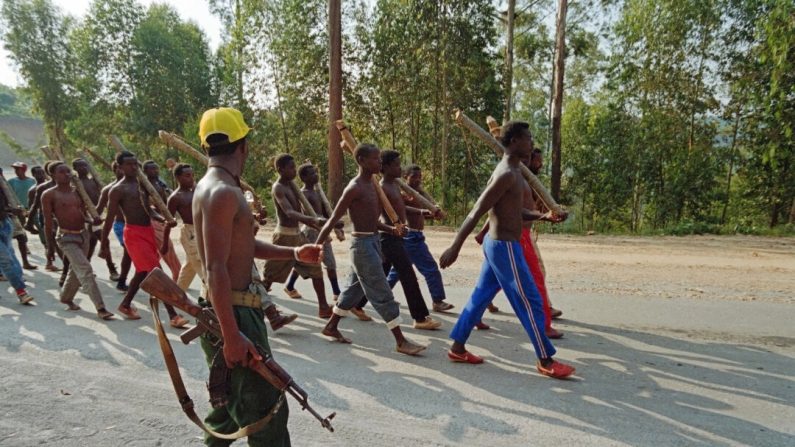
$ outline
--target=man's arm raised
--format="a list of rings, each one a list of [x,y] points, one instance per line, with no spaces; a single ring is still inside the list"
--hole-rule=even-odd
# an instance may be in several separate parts
[[[206,203],[202,205],[203,211],[202,228],[207,229],[212,228],[212,231],[202,231],[210,300],[217,316],[224,340],[223,352],[227,367],[232,368],[238,365],[247,366],[250,360],[249,355],[255,360],[262,360],[253,344],[240,333],[234,314],[231,302],[231,284],[227,265],[231,251],[231,241],[235,217],[239,210],[239,198],[236,192],[228,187],[221,187],[210,194]]]
[[[464,242],[468,236],[475,228],[481,217],[492,208],[511,186],[515,179],[512,173],[505,172],[488,184],[471,211],[465,219],[457,233],[452,246],[445,251],[440,258],[440,268],[446,268],[454,263]]]

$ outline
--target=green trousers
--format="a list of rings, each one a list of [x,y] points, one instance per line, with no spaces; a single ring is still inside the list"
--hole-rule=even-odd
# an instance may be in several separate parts
[[[211,429],[220,433],[232,433],[242,427],[257,421],[266,415],[277,401],[280,395],[280,391],[251,369],[240,367],[232,369],[231,380],[231,390],[228,403],[225,407],[212,409],[205,419],[205,424]],[[286,400],[278,412],[264,429],[248,437],[248,445],[259,447],[291,447],[287,424],[289,412]],[[233,309],[240,331],[255,344],[259,344],[266,352],[271,353],[262,309],[234,306]],[[206,333],[200,340],[209,367],[218,349],[212,345],[212,341]],[[233,441],[224,440],[205,435],[205,444],[212,447],[229,446]]]

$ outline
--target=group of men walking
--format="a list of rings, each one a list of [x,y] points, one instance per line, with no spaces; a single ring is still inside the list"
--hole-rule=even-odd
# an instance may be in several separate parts
[[[422,209],[413,196],[401,191],[401,177],[418,193],[430,199],[422,187],[422,169],[416,165],[402,166],[399,152],[361,143],[353,153],[359,172],[349,183],[332,211],[324,205],[316,167],[309,163],[298,165],[291,155],[283,154],[273,160],[278,176],[271,189],[278,221],[270,244],[255,239],[258,223],[243,194],[240,177],[248,156],[247,136],[250,130],[239,110],[219,107],[205,112],[200,123],[200,141],[209,158],[207,174],[195,185],[192,167],[180,163],[172,169],[178,188],[173,192],[160,180],[158,166],[150,160],[140,165],[134,154],[124,151],[117,155],[113,165],[116,180],[102,189],[93,184],[79,159],[72,165],[98,211],[106,213],[104,224],[88,217],[85,204],[71,183],[74,173],[62,162],[50,162],[44,167],[51,180],[41,175],[27,185],[13,188],[29,199],[26,229],[45,234],[49,269],[56,252],[63,258],[65,275],[60,300],[71,310],[79,310],[73,299],[79,287],[90,297],[100,318],[113,319],[99,292],[89,259],[98,241],[111,278],[125,295],[116,311],[128,319],[141,319],[132,301],[143,279],[164,260],[178,286],[187,290],[196,275],[202,280],[202,296],[217,316],[224,343],[205,333],[201,342],[209,365],[220,355],[231,370],[229,403],[213,409],[204,423],[217,432],[231,433],[265,416],[280,398],[279,390],[246,367],[270,353],[265,325],[266,319],[275,331],[294,321],[297,316],[280,314],[268,293],[274,283],[286,283],[284,291],[291,299],[303,298],[294,286],[299,277],[311,280],[318,304],[318,317],[327,320],[321,333],[337,343],[352,343],[339,329],[342,318],[352,314],[360,320],[373,320],[364,309],[369,302],[393,336],[397,353],[416,356],[428,348],[408,339],[401,328],[400,308],[391,289],[400,281],[415,330],[438,330],[443,322],[431,317],[430,311],[449,312],[455,307],[447,301],[440,269],[453,265],[465,241],[483,216],[488,214],[488,224],[475,239],[483,246],[484,260],[478,281],[451,334],[453,342],[446,356],[453,362],[480,364],[484,359],[465,348],[473,328],[488,329],[482,317],[499,290],[503,291],[533,344],[540,374],[561,379],[574,374],[574,368],[553,359],[556,350],[549,339],[563,336],[550,327],[554,312],[548,301],[540,258],[529,228],[535,220],[561,221],[561,217],[537,209],[533,192],[520,174],[520,162],[533,167],[533,141],[527,123],[509,122],[502,127],[501,142],[506,151],[480,198],[437,265],[423,234],[425,220],[445,217],[441,209]],[[15,219],[25,215],[0,196],[0,269],[8,278],[22,303],[31,303],[21,275],[22,268],[36,268],[26,261],[20,266],[11,247]],[[330,236],[340,232],[346,212],[352,225],[350,251],[352,268],[344,287],[340,289]],[[249,436],[249,445],[290,446],[286,405],[282,405],[264,429]],[[176,225],[157,210],[137,177],[140,168],[168,208],[168,212],[182,219],[180,239],[187,257],[183,265],[176,256],[169,232]],[[111,259],[109,236],[112,230],[124,250],[119,273]],[[414,267],[424,276],[431,295],[430,309],[420,289]],[[189,322],[167,305],[171,326],[183,327]],[[334,297],[328,301],[320,262],[324,264]],[[228,445],[229,441],[206,436],[207,445]],[[253,259],[265,259],[261,277]],[[294,182],[297,176],[304,184],[300,191]],[[131,263],[136,270],[127,283]],[[383,210],[392,207],[396,218]],[[20,251],[26,241],[18,239]]]

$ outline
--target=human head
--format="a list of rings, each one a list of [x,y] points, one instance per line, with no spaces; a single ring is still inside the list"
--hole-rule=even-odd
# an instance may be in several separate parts
[[[174,170],[173,170],[175,178],[179,184],[183,188],[192,188],[195,182],[193,169],[190,165],[183,163],[179,163],[175,165]]]
[[[523,154],[530,154],[533,148],[533,142],[532,135],[529,129],[529,124],[525,122],[515,121],[511,121],[502,126],[500,141],[505,148],[509,155],[515,155],[520,156]]]
[[[72,175],[71,169],[67,165],[63,163],[53,165],[55,166],[52,169],[53,173],[52,177],[57,185],[63,185],[69,183]]]
[[[298,174],[304,184],[310,186],[314,186],[318,181],[318,177],[316,168],[310,163],[305,163],[298,167]]]
[[[414,164],[410,164],[404,168],[403,175],[410,187],[417,187],[421,184],[422,180],[422,173],[421,169],[418,165]]]
[[[354,156],[357,163],[365,174],[374,174],[380,172],[381,168],[380,149],[372,143],[360,143],[356,148],[354,152]]]
[[[536,175],[540,172],[543,166],[543,154],[541,150],[536,148],[532,151],[529,169]]]
[[[274,160],[274,167],[279,174],[280,178],[284,179],[289,181],[294,179],[296,175],[296,168],[294,159],[291,155],[283,153],[278,155]]]
[[[54,170],[56,166],[63,164],[63,162],[59,161],[51,161],[45,165],[45,169],[48,174],[51,178],[53,178]]]
[[[46,174],[43,168],[42,167],[37,165],[38,166],[33,166],[31,169],[31,174],[36,181],[37,183],[41,183],[45,181],[46,179]]]
[[[117,155],[116,160],[117,163],[124,176],[128,178],[134,178],[137,174],[139,167],[137,157],[132,153],[128,151],[122,151]]]
[[[84,159],[80,158],[75,158],[72,163],[72,167],[77,173],[81,178],[86,177],[89,173],[89,168],[88,164]]]
[[[27,166],[25,163],[17,161],[18,162],[15,162],[11,165],[14,169],[16,175],[21,178],[24,177],[27,170]]]
[[[143,164],[143,170],[145,175],[150,179],[155,179],[159,177],[159,167],[157,163],[152,160],[146,160]]]
[[[402,171],[400,163],[400,153],[394,150],[385,150],[380,152],[381,164],[381,171],[386,177],[393,178],[399,177],[401,175]]]
[[[241,157],[241,169],[247,155],[247,148],[246,137],[250,131],[240,111],[232,108],[213,108],[204,112],[200,121],[199,134],[202,147],[207,150],[209,157],[222,157],[237,154]]]

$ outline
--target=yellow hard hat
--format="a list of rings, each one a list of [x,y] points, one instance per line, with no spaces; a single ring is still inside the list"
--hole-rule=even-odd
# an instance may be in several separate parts
[[[199,133],[201,144],[203,148],[209,148],[210,144],[207,141],[207,137],[214,134],[220,134],[225,135],[230,143],[240,140],[248,134],[250,129],[245,122],[242,114],[238,109],[222,107],[210,109],[204,112],[201,119],[199,129]]]

